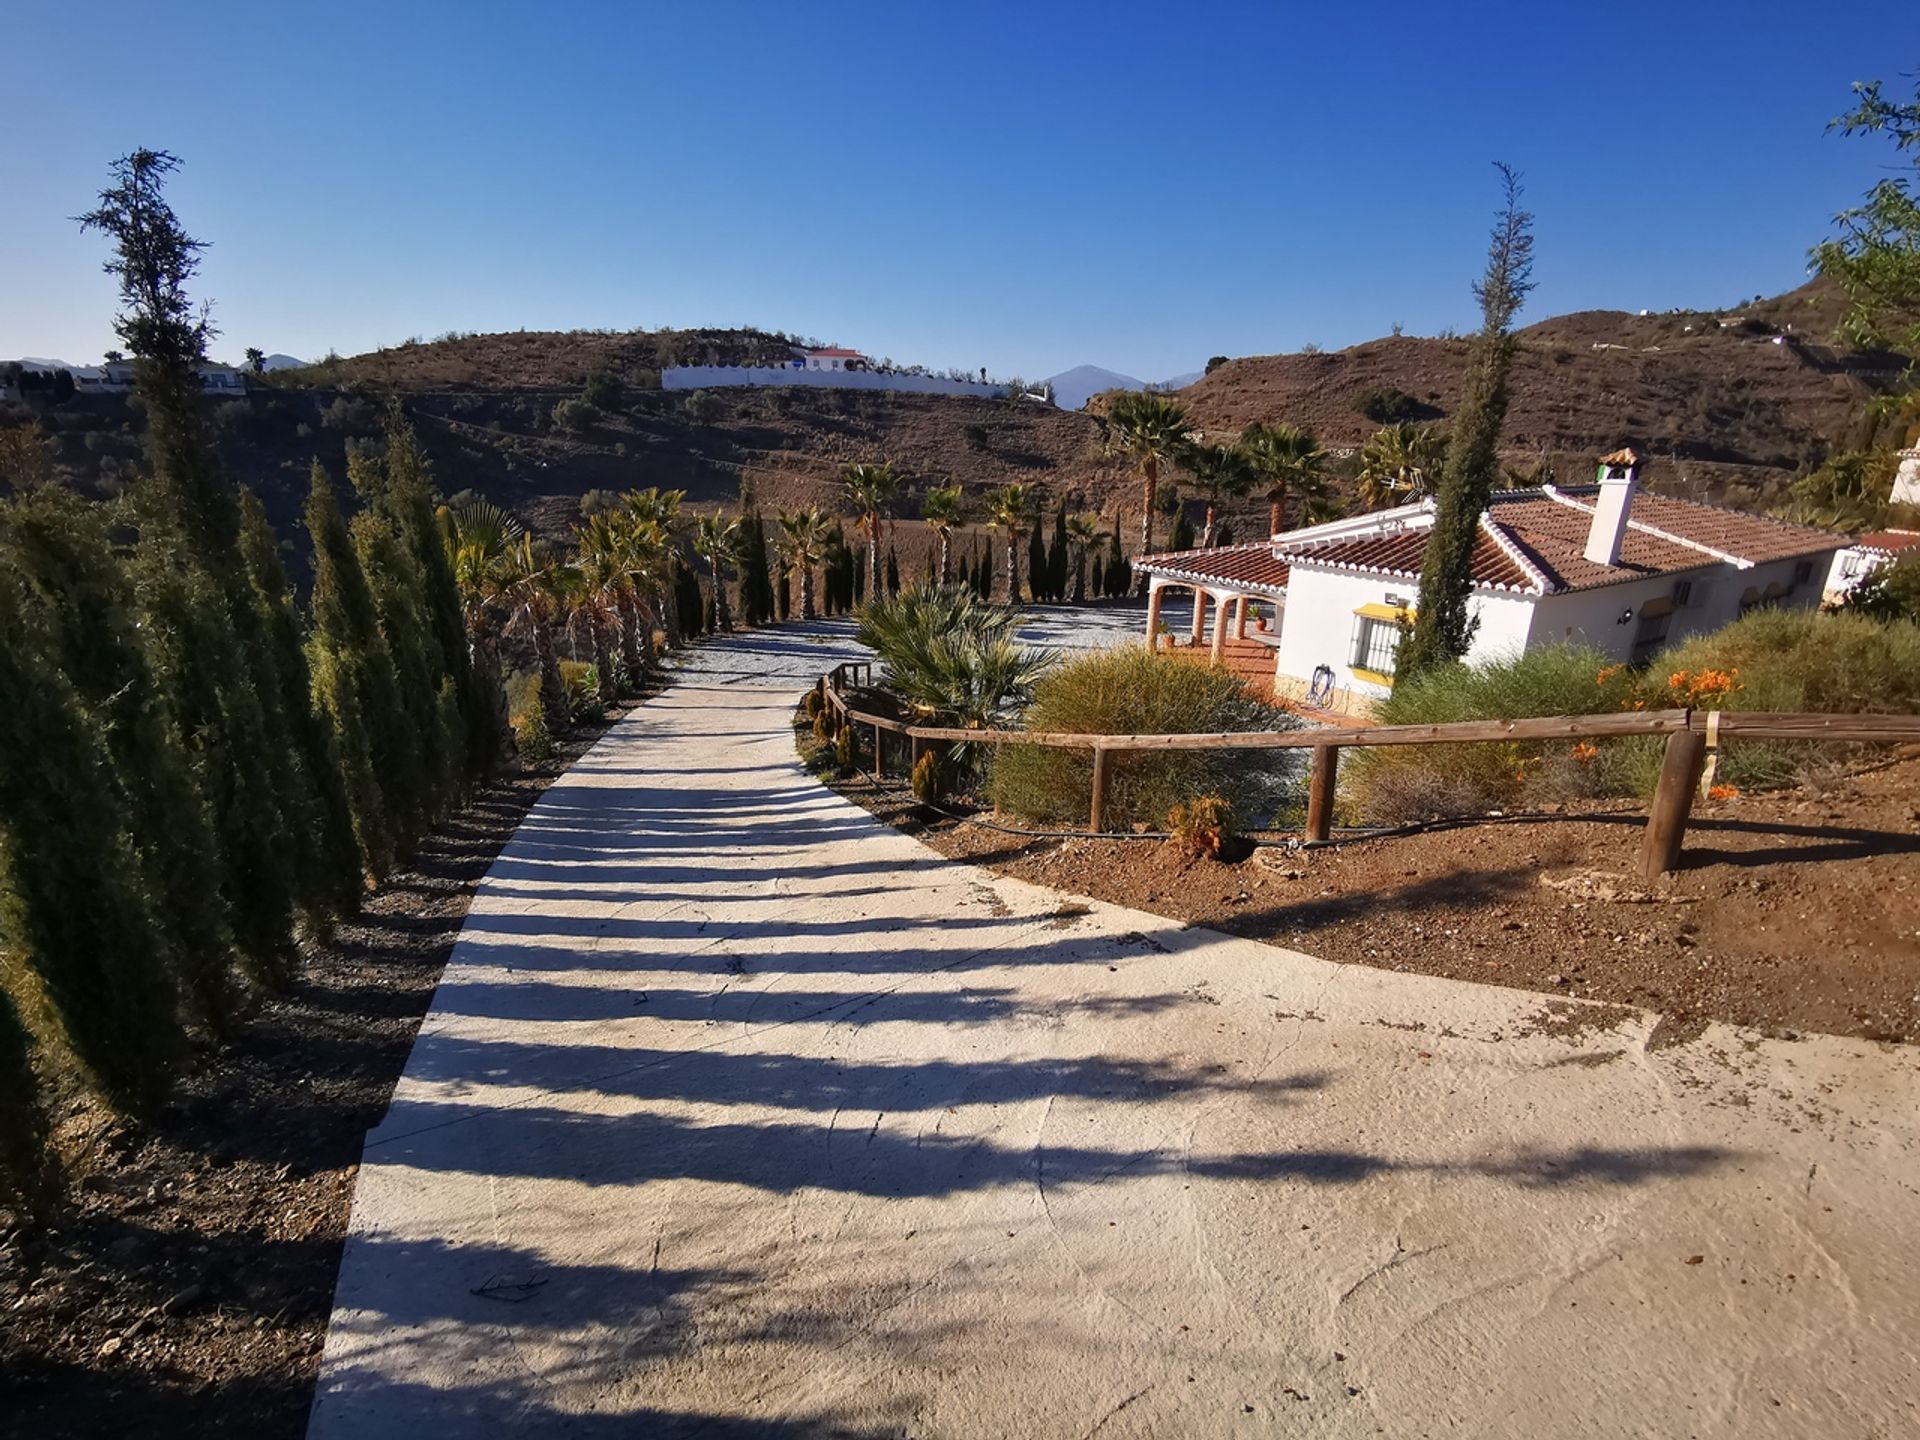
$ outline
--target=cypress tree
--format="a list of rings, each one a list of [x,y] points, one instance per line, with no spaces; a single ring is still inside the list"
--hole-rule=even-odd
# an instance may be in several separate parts
[[[420,769],[407,777],[408,789],[403,798],[387,787],[390,808],[407,817],[407,838],[413,838],[446,809],[456,789],[465,748],[459,736],[447,733],[440,705],[444,670],[439,663],[418,572],[406,545],[386,515],[368,509],[355,516],[348,526],[356,556],[374,605],[381,637],[391,658],[401,710]]]
[[[207,613],[175,616],[175,624],[197,632],[174,649],[184,668],[166,676],[184,727],[214,766],[204,784],[222,846],[232,930],[242,950],[269,979],[283,977],[295,908],[293,831],[308,809],[298,769],[282,762],[293,747],[238,551],[239,506],[211,443],[197,371],[213,330],[186,292],[204,245],[187,235],[163,197],[164,183],[179,161],[164,152],[140,150],[114,163],[113,183],[79,224],[111,236],[116,248],[106,267],[119,281],[123,306],[114,328],[135,360],[135,386],[145,412],[149,472],[136,491],[147,593],[170,603],[187,602]]]
[[[1187,515],[1185,505],[1181,504],[1176,507],[1174,524],[1168,542],[1168,550],[1176,552],[1195,548],[1195,532]]]
[[[1070,550],[1066,521],[1066,501],[1063,494],[1057,510],[1047,555],[1047,570],[1049,578],[1049,598],[1056,603],[1064,601],[1067,595],[1070,565]]]
[[[304,517],[313,543],[315,573],[309,658],[316,702],[330,723],[356,839],[368,870],[377,881],[388,874],[409,818],[406,807],[420,763],[403,712],[392,660],[379,627],[375,603],[326,473],[316,460]]]
[[[790,619],[792,607],[791,585],[788,567],[783,562],[778,569],[778,582],[776,594],[777,617],[781,622]]]
[[[885,567],[885,583],[888,595],[897,595],[901,588],[901,579],[895,549],[890,542]]]
[[[775,618],[776,602],[770,574],[768,547],[763,517],[756,506],[743,517],[741,535],[740,584],[743,615],[749,625],[763,625]]]
[[[102,1098],[125,1112],[142,1113],[161,1096],[181,1051],[181,1037],[163,927],[141,893],[139,864],[128,838],[129,816],[111,776],[111,756],[72,686],[49,658],[25,611],[14,579],[0,577],[0,767],[0,974],[19,1008],[44,1019]]]
[[[1474,288],[1482,309],[1483,325],[1472,343],[1461,399],[1455,412],[1435,502],[1435,515],[1422,563],[1416,615],[1399,648],[1395,671],[1403,679],[1465,657],[1478,622],[1471,609],[1472,555],[1479,536],[1479,523],[1499,476],[1497,446],[1509,399],[1508,380],[1516,345],[1510,327],[1532,285],[1532,217],[1518,206],[1521,190],[1517,173],[1501,164],[1504,201],[1494,227],[1486,271]]]
[[[227,1019],[233,953],[212,822],[177,721],[146,651],[133,584],[111,545],[104,509],[61,489],[49,488],[19,499],[0,514],[0,560],[19,576],[51,660],[62,671],[105,745],[112,764],[108,776],[127,812],[142,885],[158,912],[167,942],[168,966],[194,998],[200,1016],[218,1030]]]
[[[283,711],[289,717],[296,747],[288,762],[303,768],[315,811],[296,836],[299,856],[299,898],[302,906],[316,922],[352,913],[359,906],[366,866],[354,836],[351,811],[333,735],[325,716],[316,708],[301,621],[279,552],[279,542],[256,495],[243,489],[241,546],[250,584],[268,642]]]
[[[689,637],[697,636],[706,629],[706,602],[696,574],[691,564],[683,562],[676,567],[675,582],[676,604],[684,632]]]
[[[1088,594],[1095,597],[1104,596],[1106,592],[1103,587],[1103,557],[1097,554],[1092,557],[1091,568],[1091,582]]]
[[[1029,526],[1029,539],[1027,563],[1028,587],[1032,600],[1037,603],[1047,598],[1048,570],[1046,547],[1037,518]],[[1009,602],[1017,601],[1019,597],[1010,592]]]

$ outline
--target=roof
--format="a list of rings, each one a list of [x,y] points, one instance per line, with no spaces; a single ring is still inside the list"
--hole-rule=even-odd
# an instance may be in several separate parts
[[[1262,541],[1237,545],[1153,554],[1135,559],[1134,569],[1177,582],[1285,596],[1290,567],[1276,556],[1272,542]]]
[[[837,347],[823,347],[819,348],[799,347],[805,355],[824,357],[857,358],[865,358],[862,352],[852,349]]]
[[[1470,568],[1474,585],[1485,589],[1539,595],[1597,588],[1652,576],[1688,572],[1728,563],[1743,568],[1759,563],[1831,552],[1845,544],[1842,538],[1822,530],[1662,496],[1636,493],[1616,565],[1600,565],[1584,557],[1594,510],[1587,502],[1598,487],[1546,488],[1497,494],[1480,521]],[[1278,558],[1290,565],[1305,563],[1417,579],[1430,531],[1430,519],[1416,515],[1418,522],[1399,529],[1289,543],[1284,535],[1274,542]]]
[[[1920,531],[1879,531],[1862,535],[1852,542],[1855,548],[1891,554],[1900,552],[1920,545]]]

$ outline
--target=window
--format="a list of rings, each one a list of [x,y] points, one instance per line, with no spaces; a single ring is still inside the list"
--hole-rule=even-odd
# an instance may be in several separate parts
[[[1813,571],[1812,561],[1801,561],[1796,564],[1793,574],[1793,583],[1797,585],[1806,583],[1811,579]]]
[[[1842,553],[1841,575],[1845,578],[1853,578],[1861,573],[1862,556],[1852,551]]]
[[[1401,623],[1411,619],[1412,611],[1388,605],[1366,605],[1356,611],[1350,666],[1361,678],[1390,685],[1396,667]]]
[[[1675,582],[1671,596],[1672,604],[1676,607],[1686,606],[1690,602],[1692,590],[1692,583],[1689,579]]]
[[[1637,668],[1645,666],[1665,646],[1672,617],[1671,610],[1650,614],[1643,610],[1638,621],[1628,663]]]

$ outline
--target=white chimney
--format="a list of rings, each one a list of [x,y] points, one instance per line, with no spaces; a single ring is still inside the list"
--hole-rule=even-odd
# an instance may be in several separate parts
[[[1599,492],[1584,552],[1587,561],[1610,567],[1618,563],[1622,541],[1626,532],[1637,485],[1637,457],[1631,449],[1623,449],[1603,458],[1598,467]]]

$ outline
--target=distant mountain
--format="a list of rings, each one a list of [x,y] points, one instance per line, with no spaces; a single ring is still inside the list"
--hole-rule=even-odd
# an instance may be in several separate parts
[[[1053,386],[1056,403],[1064,410],[1080,410],[1091,396],[1113,389],[1144,390],[1148,384],[1137,378],[1092,365],[1082,365],[1048,378],[1047,382]]]
[[[1182,389],[1204,378],[1204,372],[1189,372],[1158,383],[1154,388],[1164,391],[1170,391]]]
[[[310,363],[287,354],[276,352],[265,357],[263,368],[268,372],[290,369],[306,369]]]

